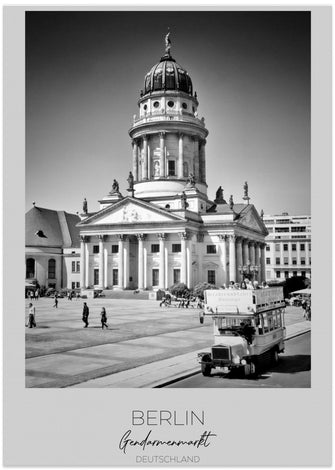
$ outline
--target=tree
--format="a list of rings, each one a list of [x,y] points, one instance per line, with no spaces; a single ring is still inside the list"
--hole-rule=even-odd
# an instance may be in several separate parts
[[[216,289],[218,288],[214,285],[207,282],[200,282],[194,287],[193,292],[195,296],[199,296],[202,300],[204,297],[204,291],[207,290],[212,289]]]
[[[177,297],[185,297],[189,295],[190,293],[190,291],[186,285],[187,284],[181,283],[177,283],[173,285],[172,285],[169,290],[171,293],[173,295]]]

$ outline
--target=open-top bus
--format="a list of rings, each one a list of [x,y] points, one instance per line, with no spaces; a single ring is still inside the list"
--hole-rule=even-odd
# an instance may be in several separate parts
[[[285,304],[282,287],[250,290],[236,290],[232,289],[218,290],[205,290],[205,307],[200,317],[201,324],[207,315],[212,317],[214,326],[214,344],[209,352],[202,352],[198,354],[198,360],[201,365],[201,370],[204,376],[209,376],[212,369],[220,368],[225,375],[238,367],[247,377],[253,377],[257,375],[259,368],[265,360],[271,359],[274,363],[278,363],[278,354],[284,352],[285,325],[284,320]]]

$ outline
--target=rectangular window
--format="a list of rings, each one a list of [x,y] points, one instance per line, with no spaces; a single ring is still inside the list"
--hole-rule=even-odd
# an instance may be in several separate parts
[[[159,269],[152,269],[152,286],[158,286],[159,284]]]
[[[271,264],[271,262],[270,258],[266,258],[266,264]]]
[[[276,265],[280,265],[280,258],[276,258]]]
[[[211,284],[215,285],[215,270],[208,270],[208,283]]]
[[[300,249],[301,251],[305,251],[305,244],[300,244]]]
[[[270,247],[268,244],[266,247],[266,251],[270,251]]]
[[[179,283],[180,283],[181,273],[180,269],[174,269],[173,272],[173,282],[174,284]]]
[[[72,283],[72,289],[75,289],[75,284],[77,283],[73,282]]]
[[[275,230],[276,234],[277,233],[289,232],[289,227],[285,228],[286,227],[276,227]]]
[[[284,277],[287,279],[289,276],[289,272],[287,271],[284,272]]]
[[[281,271],[276,271],[276,278],[280,278],[281,273],[279,272]]]
[[[304,232],[306,231],[306,227],[304,226],[300,226],[302,227],[294,226],[296,227],[291,227],[291,232]]]
[[[288,244],[283,244],[283,249],[284,251],[288,251]]]
[[[296,244],[292,244],[292,251],[296,251]]]
[[[176,172],[175,174],[175,161],[173,160],[169,160],[168,163],[168,176],[175,176]]]
[[[311,250],[311,243],[309,243],[308,245],[309,247],[310,252]]]
[[[158,244],[152,244],[151,247],[151,253],[159,253],[160,249],[160,245]]]
[[[207,254],[216,254],[216,245],[207,245]]]
[[[301,275],[302,277],[306,277],[306,272],[305,271],[301,271]]]
[[[288,257],[284,257],[284,265],[288,265],[289,264],[289,260]]]
[[[292,263],[293,265],[297,265],[297,259],[296,258],[292,258]]]
[[[98,285],[99,283],[99,269],[94,269],[94,285]]]
[[[76,282],[76,288],[80,288],[80,282]]]
[[[280,245],[281,244],[277,243],[275,245],[275,251],[280,251]]]
[[[93,254],[98,254],[99,252],[99,245],[93,245]]]
[[[74,273],[76,269],[76,265],[75,261],[72,261],[72,273]]]
[[[79,273],[80,271],[80,261],[77,261],[76,264],[76,272]]]
[[[113,286],[118,285],[118,269],[113,269]]]
[[[297,271],[293,271],[293,276],[297,276]]]
[[[172,244],[172,253],[177,253],[181,252],[181,244]]]
[[[305,265],[305,258],[303,257],[301,257],[301,265]]]
[[[112,251],[111,249],[112,254],[115,254],[119,252],[119,246],[117,245],[112,245]]]

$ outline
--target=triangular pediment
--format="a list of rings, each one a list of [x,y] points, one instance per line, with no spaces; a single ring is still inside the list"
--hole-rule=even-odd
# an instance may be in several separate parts
[[[253,205],[251,205],[246,207],[246,210],[242,211],[239,215],[239,222],[250,229],[263,234],[263,235],[267,235],[267,230],[265,225],[263,221],[256,210]]]
[[[133,198],[128,197],[98,212],[81,222],[80,225],[88,225],[92,226],[97,225],[120,225],[124,224],[159,223],[184,220],[180,216],[170,213],[164,209],[150,203]]]

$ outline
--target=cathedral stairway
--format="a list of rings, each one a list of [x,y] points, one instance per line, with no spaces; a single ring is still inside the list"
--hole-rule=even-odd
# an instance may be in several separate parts
[[[142,300],[148,300],[149,298],[149,291],[145,291],[139,292],[135,290],[104,290],[102,295],[106,298],[117,299],[123,299]]]

